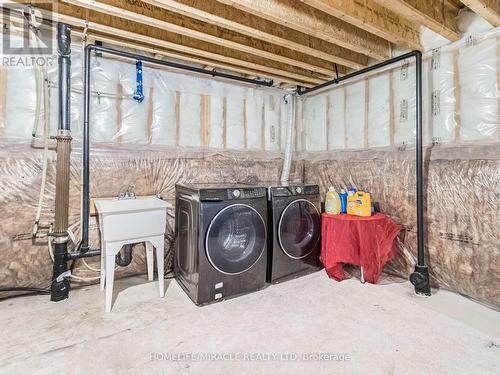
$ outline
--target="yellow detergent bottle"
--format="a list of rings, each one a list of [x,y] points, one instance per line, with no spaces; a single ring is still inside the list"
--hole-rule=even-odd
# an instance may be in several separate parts
[[[325,212],[329,214],[336,214],[334,215],[340,214],[341,208],[341,204],[339,195],[332,186],[331,188],[330,186],[329,190],[326,195],[325,200]]]
[[[359,191],[347,197],[347,213],[351,215],[362,216],[366,217],[371,216],[371,198],[370,193]]]

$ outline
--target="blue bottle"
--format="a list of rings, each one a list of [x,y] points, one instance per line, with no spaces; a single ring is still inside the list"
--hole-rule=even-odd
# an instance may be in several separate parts
[[[347,198],[348,194],[345,189],[342,189],[339,195],[341,204],[341,214],[346,214],[347,212]]]
[[[353,195],[359,190],[354,186],[348,189],[348,195]]]

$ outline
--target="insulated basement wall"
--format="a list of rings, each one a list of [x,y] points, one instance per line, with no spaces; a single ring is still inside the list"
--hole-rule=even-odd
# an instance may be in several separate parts
[[[92,143],[159,145],[193,147],[207,147],[221,149],[248,149],[266,151],[284,151],[284,137],[286,117],[288,107],[283,100],[283,93],[280,89],[240,85],[202,76],[187,75],[145,64],[143,70],[144,100],[141,104],[132,99],[136,88],[136,71],[134,63],[103,56],[91,59],[92,94],[91,111],[91,139]],[[2,137],[18,142],[31,142],[37,110],[37,91],[36,78],[39,74],[35,68],[23,66],[3,67],[2,82],[5,102],[2,108],[3,114],[0,118],[0,130]],[[71,119],[72,135],[75,141],[80,141],[83,121],[82,44],[75,42],[72,46],[72,78]],[[54,58],[54,65],[47,67],[51,99],[51,135],[55,135],[57,127],[57,62]],[[35,130],[37,139],[43,137],[43,105],[39,112],[38,126]]]
[[[500,308],[500,208],[500,153],[497,145],[485,145],[481,147],[471,146],[436,146],[426,149],[425,177],[426,181],[426,242],[427,260],[434,285],[456,291]],[[373,200],[379,203],[381,211],[389,215],[404,228],[399,237],[395,261],[386,267],[386,271],[406,277],[413,271],[416,260],[415,160],[413,148],[409,147],[405,150],[332,151],[325,155],[310,156],[304,161],[305,181],[311,183],[319,183],[323,196],[331,185],[337,190],[352,185],[371,192]]]
[[[212,182],[234,184],[240,183],[257,184],[261,182],[274,180],[281,175],[283,159],[280,153],[266,153],[255,151],[208,151],[136,145],[132,146],[98,145],[92,149],[90,171],[90,194],[92,198],[113,197],[134,184],[136,195],[158,195],[175,204],[175,183]],[[29,144],[0,140],[0,203],[4,218],[0,222],[0,284],[1,288],[20,287],[45,287],[49,285],[52,272],[52,263],[49,255],[46,238],[32,242],[31,234],[41,181],[42,150],[33,149]],[[80,205],[81,152],[78,148],[72,152],[71,167],[69,223],[72,231],[79,236]],[[84,280],[72,279],[74,285],[98,282],[100,258],[96,257],[77,261],[73,269],[73,274]],[[47,180],[47,191],[42,212],[42,223],[53,219],[56,167],[55,153],[50,152]],[[134,260],[130,266],[117,268],[117,277],[134,274],[142,274],[146,272],[144,245],[134,245]],[[173,220],[170,216],[165,241],[167,268],[173,267]],[[100,244],[98,227],[94,216],[90,219],[90,242],[92,248],[99,248]],[[300,182],[303,175],[302,161],[293,161],[290,175],[290,182]]]
[[[283,101],[284,92],[280,89],[257,87],[166,70],[144,65],[144,102],[138,103],[132,99],[136,86],[135,63],[103,57],[92,58],[92,77],[90,179],[90,198],[114,197],[134,184],[136,195],[158,195],[174,204],[175,183],[190,182],[257,184],[261,182],[276,180],[281,176],[287,128],[286,121],[289,105]],[[41,72],[26,66],[0,68],[0,209],[5,214],[0,224],[0,284],[1,288],[20,287],[48,287],[52,273],[52,266],[46,238],[33,241],[31,236],[42,179],[44,111],[42,89]],[[76,38],[72,50],[71,128],[74,141],[71,159],[70,204],[70,229],[78,239],[80,226],[81,140],[83,119],[82,44]],[[50,223],[53,219],[56,155],[53,150],[49,150],[47,182],[41,222]],[[99,276],[99,257],[75,261],[73,285],[96,283]],[[58,118],[57,63],[47,68],[50,91],[50,135],[56,135]],[[134,246],[134,259],[131,265],[117,270],[117,277],[146,272],[142,244]],[[167,267],[172,267],[173,220],[170,216],[165,240]],[[290,175],[290,182],[300,182],[303,175],[302,161],[293,161]],[[90,234],[92,248],[100,248],[96,217],[91,217]]]
[[[313,93],[299,100],[303,101],[298,130],[301,137],[302,151],[318,151],[396,146],[400,147],[415,143],[415,60],[407,60],[386,71],[373,73],[336,86],[320,93]],[[434,143],[455,144],[481,141],[494,142],[500,140],[498,79],[500,59],[499,38],[500,31],[483,36],[469,36],[459,46],[438,48],[424,55],[423,74],[424,139],[427,144]]]
[[[148,67],[144,68],[144,101],[140,104],[131,99],[135,88],[135,64],[99,57],[92,62],[93,91],[92,102],[91,198],[115,196],[133,184],[138,195],[158,194],[173,202],[175,182],[197,182],[257,183],[277,179],[281,174],[286,135],[287,109],[281,90],[248,87]],[[427,208],[429,262],[434,283],[500,307],[500,221],[500,171],[498,111],[499,63],[498,30],[486,35],[470,35],[458,45],[446,46],[425,55],[424,64],[424,122],[426,150]],[[415,208],[414,131],[415,108],[414,91],[414,61],[408,61],[391,70],[381,71],[322,93],[298,99],[295,150],[290,182],[319,183],[324,194],[330,185],[338,189],[353,184],[370,191],[383,210],[405,226],[399,241],[398,258],[387,270],[406,276],[415,264]],[[3,67],[0,71],[0,166],[0,204],[5,217],[0,223],[0,286],[46,287],[50,280],[52,266],[45,239],[32,242],[31,233],[41,181],[42,150],[30,146],[37,113],[36,75],[34,69]],[[71,163],[70,222],[77,236],[79,231],[81,158],[79,144],[82,128],[82,91],[81,44],[73,45],[71,128],[75,139]],[[41,222],[53,220],[55,169],[55,153],[50,150],[46,193]],[[57,128],[57,66],[49,67],[51,136]],[[88,282],[97,282],[98,258],[75,263],[74,273]],[[118,269],[118,276],[145,272],[142,246],[137,245],[132,266]],[[43,106],[39,111],[35,145],[39,145],[43,132]],[[92,247],[100,246],[97,226],[94,218],[91,224]],[[166,247],[171,247],[172,220],[167,229]]]
[[[469,35],[460,42],[431,51],[424,56],[423,75],[424,102],[423,108],[426,209],[426,246],[431,275],[435,285],[462,293],[488,304],[500,307],[500,184],[500,132],[499,119],[500,53],[499,30],[494,30],[484,35]],[[406,61],[388,70],[376,72],[328,90],[303,97],[298,131],[301,137],[299,156],[304,162],[305,183],[319,183],[323,195],[331,185],[337,190],[354,185],[360,189],[369,191],[382,210],[402,225],[404,229],[398,239],[397,258],[385,270],[407,277],[416,264],[415,137],[415,70],[413,61]]]

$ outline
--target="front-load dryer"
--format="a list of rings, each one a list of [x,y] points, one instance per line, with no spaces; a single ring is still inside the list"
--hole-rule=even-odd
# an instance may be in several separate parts
[[[269,210],[270,246],[268,254],[268,265],[267,280],[272,283],[282,281],[322,269],[320,258],[321,212],[321,205],[319,189],[319,185],[308,185],[296,184],[292,185],[271,186],[268,188]]]
[[[258,290],[266,286],[267,248],[267,195],[266,188],[260,187],[195,184],[185,185],[177,184],[176,189],[175,227],[176,235],[175,257],[174,268],[177,281],[195,304],[200,305],[222,300],[231,297]]]

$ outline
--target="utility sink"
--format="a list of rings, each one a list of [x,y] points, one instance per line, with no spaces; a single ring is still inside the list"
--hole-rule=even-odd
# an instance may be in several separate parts
[[[101,229],[102,241],[108,242],[113,241],[125,241],[147,237],[163,235],[165,231],[166,215],[167,208],[172,208],[172,205],[156,197],[138,197],[134,199],[95,199],[94,201],[99,217],[99,224]]]

